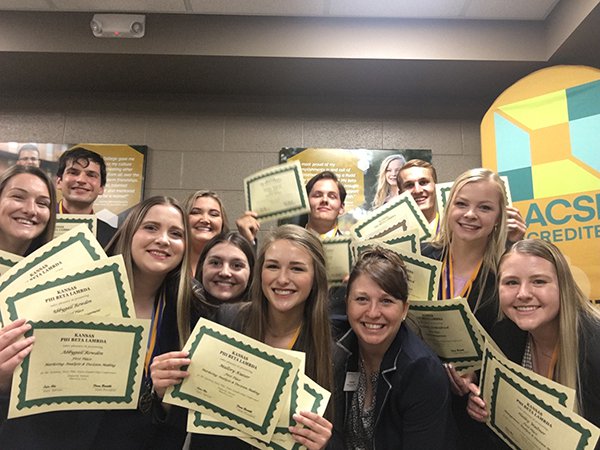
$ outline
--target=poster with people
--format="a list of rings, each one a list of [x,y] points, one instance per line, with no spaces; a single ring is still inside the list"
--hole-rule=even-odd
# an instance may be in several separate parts
[[[334,173],[343,185],[347,194],[344,203],[344,214],[339,217],[338,224],[339,231],[346,232],[370,211],[390,200],[394,196],[398,194],[396,180],[398,172],[404,163],[411,159],[420,159],[431,162],[432,158],[431,149],[358,149],[285,147],[279,153],[279,163],[297,161],[301,162],[303,178],[305,183],[318,173],[325,171],[330,171]],[[304,226],[308,218],[304,216],[295,219],[294,223]]]

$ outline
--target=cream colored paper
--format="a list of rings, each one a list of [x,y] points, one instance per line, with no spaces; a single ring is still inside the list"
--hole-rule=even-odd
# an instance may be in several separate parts
[[[0,309],[4,315],[6,299],[18,292],[26,289],[44,280],[55,277],[62,273],[68,273],[79,268],[83,264],[101,259],[107,256],[96,239],[85,225],[80,225],[46,244],[16,264],[0,277]]]
[[[572,411],[575,395],[573,390],[540,376],[509,361],[489,346],[485,347],[481,386],[482,396],[490,413],[487,423],[489,427],[505,441],[511,448],[542,449],[564,449],[568,448],[593,449],[600,435],[599,429]]]
[[[339,237],[325,239],[322,241],[325,253],[326,260],[327,278],[330,287],[335,286],[339,286],[343,284],[343,280],[349,275],[352,265],[352,258],[351,247],[352,239],[348,236],[341,236]]]
[[[420,250],[419,233],[417,229],[413,229],[406,232],[398,231],[390,233],[379,239],[369,239],[358,241],[353,241],[352,247],[352,251],[354,259],[357,259],[360,254],[367,248],[384,244],[386,248],[405,253],[413,253],[421,256]]]
[[[298,392],[297,405],[294,412],[307,411],[313,412],[323,417],[330,397],[330,393],[305,375],[300,372],[298,376],[301,388]],[[282,449],[291,450],[305,449],[306,447],[298,444],[293,438],[289,431],[278,428],[273,435],[271,440],[268,444],[249,437],[241,437],[240,439],[258,448],[266,450],[278,450]]]
[[[307,195],[305,190],[300,162],[296,161],[262,170],[244,179],[244,192],[246,204],[246,209],[255,212],[259,221],[279,219],[292,217],[309,212],[310,208]]]
[[[9,412],[9,418],[46,412],[85,409],[136,409],[138,400],[148,337],[149,321],[134,319],[84,319],[74,316],[57,317],[51,320],[31,321],[32,329],[25,336],[33,334],[36,339],[31,352],[13,374]]]
[[[0,250],[0,276],[2,275],[11,268],[22,260],[24,257],[7,252]]]
[[[480,325],[471,311],[466,299],[461,298],[452,300],[434,301],[422,301],[410,300],[409,315],[419,327],[421,337],[445,363],[452,363],[456,368],[467,367],[474,369],[480,368],[485,340],[480,331]]]
[[[216,435],[240,437],[248,437],[247,434],[230,426],[216,420],[212,416],[192,410],[188,410],[187,432]],[[276,428],[276,432],[283,427],[286,428],[291,425],[290,418],[293,413],[291,402],[292,402],[292,397],[297,398],[300,387],[300,377],[304,373],[305,367],[305,353],[297,351],[285,349],[278,349],[281,351],[300,360],[300,366],[291,391],[291,395],[285,399],[285,406],[283,410],[289,413],[282,413]]]
[[[365,218],[353,226],[352,231],[352,237],[356,240],[374,239],[381,240],[381,238],[395,232],[407,232],[414,229],[419,231],[420,240],[424,240],[430,237],[428,223],[418,206],[408,191],[395,197],[389,202],[374,210],[367,214]]]
[[[72,269],[68,274],[60,273],[60,277],[52,278],[45,277],[39,284],[32,284],[21,292],[17,292],[4,299],[4,303],[0,304],[3,316],[12,321],[18,318],[36,319],[68,314],[120,317],[135,317],[134,305],[125,267],[122,256],[118,255],[82,265],[76,270]]]
[[[227,424],[263,441],[269,442],[285,406],[285,399],[290,395],[290,391],[300,364],[300,360],[274,348],[205,319],[200,319],[184,348],[190,355],[191,363],[188,368],[190,374],[182,383],[168,389],[162,401],[181,406],[208,414],[216,420]]]
[[[93,214],[57,214],[56,219],[56,223],[54,237],[58,237],[80,225],[86,225],[94,237],[97,235],[97,217]]]
[[[486,403],[490,402],[491,387],[496,369],[500,367],[501,370],[510,371],[515,378],[528,385],[528,389],[538,398],[551,405],[561,406],[573,411],[576,397],[576,393],[574,389],[565,386],[541,376],[536,373],[510,361],[493,345],[487,341],[484,346],[483,365],[480,380],[480,388],[482,391],[482,397]]]

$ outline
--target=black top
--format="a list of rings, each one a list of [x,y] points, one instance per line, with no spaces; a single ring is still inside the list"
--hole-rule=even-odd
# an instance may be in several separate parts
[[[408,327],[402,326],[384,356],[377,385],[375,404],[375,420],[373,440],[373,449],[381,450],[390,449],[440,449],[451,450],[455,448],[455,427],[451,412],[451,396],[448,379],[439,359]],[[340,350],[335,357],[335,411],[336,417],[334,429],[343,431],[354,392],[343,392],[347,372],[358,372],[358,340],[353,331],[349,330],[337,344]],[[343,448],[343,436],[335,435],[335,448]]]
[[[490,270],[485,280],[480,269],[467,298],[468,303],[475,316],[488,334],[498,317],[498,297],[496,287],[496,274]],[[421,249],[422,256],[428,257],[440,261],[443,259],[443,249],[434,247],[430,244],[424,244]],[[475,306],[480,293],[483,288],[483,293],[478,307],[475,311]],[[440,286],[438,298],[441,299],[442,293],[441,285],[442,281],[440,277]]]

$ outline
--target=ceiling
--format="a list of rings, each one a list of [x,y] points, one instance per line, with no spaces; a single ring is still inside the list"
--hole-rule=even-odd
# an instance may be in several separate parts
[[[230,15],[324,17],[367,17],[429,19],[474,19],[497,20],[545,20],[560,0],[361,0],[288,0],[284,1],[262,0],[111,0],[99,2],[95,0],[3,0],[0,4],[0,10],[15,11],[82,12],[123,12],[183,14]]]
[[[600,0],[305,0],[295,1],[251,0],[214,1],[188,0],[111,0],[102,2],[104,12],[147,12],[146,35],[143,39],[96,39],[88,27],[93,12],[99,12],[96,0],[0,0],[0,95],[18,97],[54,93],[109,93],[145,96],[239,96],[360,99],[376,103],[420,105],[431,101],[476,103],[481,114],[495,97],[518,79],[538,69],[554,64],[580,64],[600,67]]]

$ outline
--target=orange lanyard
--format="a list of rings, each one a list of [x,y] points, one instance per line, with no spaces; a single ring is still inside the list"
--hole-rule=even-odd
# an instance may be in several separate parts
[[[161,294],[159,298],[158,302],[154,307],[153,315],[151,321],[151,328],[145,360],[144,369],[144,373],[147,378],[149,374],[149,368],[155,349],[157,341],[163,314],[166,302],[164,294]]]
[[[302,325],[300,325],[297,329],[289,344],[288,345],[287,349],[291,350],[294,346],[299,336]]]
[[[455,297],[454,292],[454,278],[452,258],[449,253],[444,257],[443,264],[442,289],[441,291],[442,299],[450,299]],[[469,280],[465,285],[459,296],[460,297],[468,298],[472,288],[473,283],[477,276],[481,267],[483,258],[480,260],[476,267],[472,273]]]
[[[559,343],[557,342],[553,351],[547,375],[547,379],[554,380],[554,373],[558,358],[559,352]]]

